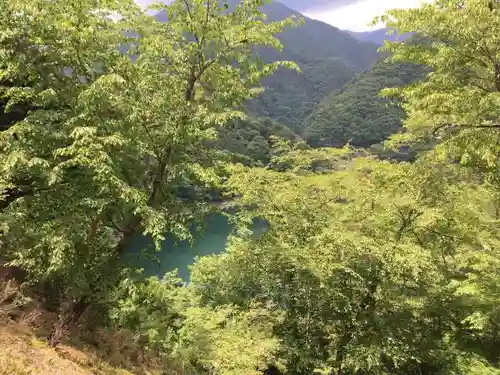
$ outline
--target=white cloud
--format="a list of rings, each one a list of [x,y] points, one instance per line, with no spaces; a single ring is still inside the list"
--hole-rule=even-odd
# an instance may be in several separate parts
[[[430,0],[345,0],[345,2],[354,2],[351,4],[338,7],[339,1],[330,7],[317,8],[302,12],[308,17],[328,23],[339,28],[355,31],[363,31],[378,28],[384,26],[370,27],[368,25],[376,16],[384,14],[385,11],[394,8],[403,8],[418,7],[423,1],[425,2]],[[158,0],[134,0],[137,4],[144,8],[154,3],[158,3]],[[172,0],[159,0],[162,2],[167,3]]]
[[[305,16],[328,23],[342,29],[347,29],[353,31],[366,31],[374,28],[368,26],[375,16],[384,14],[386,10],[394,8],[406,8],[417,7],[422,4],[422,0],[361,0],[356,3],[340,7],[329,9],[315,10],[308,12],[304,12]]]
[[[135,3],[139,5],[144,8],[145,8],[152,4],[156,2],[156,0],[135,0]]]

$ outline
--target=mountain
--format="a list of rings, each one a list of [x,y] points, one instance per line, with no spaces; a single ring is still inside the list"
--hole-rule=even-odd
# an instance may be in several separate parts
[[[359,75],[342,89],[329,95],[305,121],[305,136],[308,143],[313,146],[331,146],[340,147],[349,142],[354,146],[365,147],[381,142],[394,133],[400,130],[405,114],[402,108],[395,103],[378,95],[381,90],[386,87],[400,87],[425,77],[425,70],[417,65],[397,63],[397,64],[388,63],[382,58],[368,71]]]
[[[382,28],[373,31],[359,32],[355,32],[349,31],[350,34],[361,41],[369,42],[381,45],[383,44],[385,40],[392,41],[390,42],[397,41],[403,41],[410,37],[413,34],[407,33],[401,35],[395,34],[388,35],[387,32],[391,29],[387,28]]]
[[[259,116],[267,116],[289,127],[300,134],[303,121],[312,111],[315,106],[327,95],[333,91],[341,88],[358,73],[364,71],[375,63],[379,56],[376,44],[359,40],[348,33],[325,23],[307,18],[277,1],[265,6],[263,10],[271,21],[281,20],[287,17],[294,16],[302,17],[305,21],[300,27],[287,29],[277,36],[284,45],[284,50],[280,52],[272,50],[263,50],[257,51],[265,61],[286,60],[295,61],[301,69],[301,73],[285,70],[279,71],[262,82],[267,90],[248,106],[249,110]]]
[[[263,7],[263,11],[271,21],[277,21],[292,16],[304,18],[304,24],[296,28],[291,28],[287,29],[278,36],[285,47],[285,52],[292,52],[303,57],[318,58],[330,58],[335,57],[344,59],[347,64],[357,68],[364,69],[372,65],[378,59],[377,47],[372,43],[359,40],[348,32],[339,29],[323,22],[311,19],[295,11],[279,2],[273,2]]]

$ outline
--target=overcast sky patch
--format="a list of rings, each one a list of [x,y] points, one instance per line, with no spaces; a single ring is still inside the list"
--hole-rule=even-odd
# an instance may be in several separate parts
[[[383,27],[383,24],[376,27],[369,27],[368,25],[376,16],[381,15],[386,11],[393,8],[403,8],[418,7],[422,0],[282,0],[283,3],[302,12],[305,15],[311,18],[322,21],[342,29],[357,31],[365,31]],[[157,1],[155,0],[135,0],[137,4],[145,7]],[[309,8],[304,4],[309,4]]]
[[[421,6],[421,0],[360,0],[347,5],[341,6],[333,5],[329,8],[307,10],[303,12],[308,17],[328,23],[339,28],[354,31],[365,31],[382,27],[384,25],[378,25],[375,27],[369,27],[368,24],[376,17],[385,13],[387,10],[395,8],[409,8]]]

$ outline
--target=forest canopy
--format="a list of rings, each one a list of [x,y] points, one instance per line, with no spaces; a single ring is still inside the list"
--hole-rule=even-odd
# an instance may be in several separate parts
[[[304,120],[304,135],[310,145],[317,146],[343,147],[347,142],[357,147],[367,147],[382,142],[395,133],[400,131],[406,115],[397,100],[389,100],[378,95],[383,88],[394,88],[406,86],[425,77],[425,71],[420,65],[408,63],[390,64],[383,58],[365,73],[361,74],[340,90],[334,92],[324,99],[315,109],[309,117]]]

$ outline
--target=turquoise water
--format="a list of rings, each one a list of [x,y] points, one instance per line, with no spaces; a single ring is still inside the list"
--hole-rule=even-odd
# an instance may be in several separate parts
[[[185,281],[189,281],[189,271],[188,266],[192,264],[196,256],[202,256],[221,253],[225,250],[228,238],[232,230],[232,226],[228,221],[227,217],[220,214],[213,214],[205,218],[205,227],[203,231],[194,235],[194,245],[192,246],[186,241],[176,244],[173,238],[167,237],[163,244],[160,252],[154,254],[159,262],[147,259],[140,250],[148,247],[152,247],[152,242],[149,238],[142,236],[137,237],[128,256],[129,261],[133,262],[134,265],[144,269],[144,274],[148,276],[155,275],[161,277],[167,272],[177,268],[179,272],[179,276]]]

